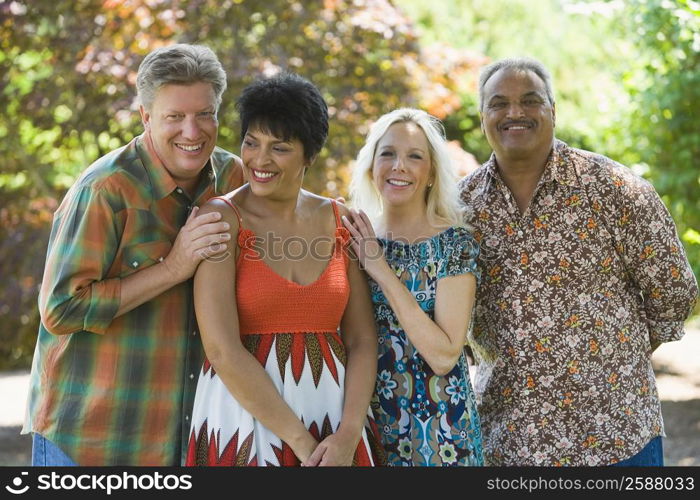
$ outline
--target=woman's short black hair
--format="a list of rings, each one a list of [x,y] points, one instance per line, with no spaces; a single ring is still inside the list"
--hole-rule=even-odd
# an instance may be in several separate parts
[[[306,79],[294,73],[285,72],[272,77],[257,80],[245,87],[236,103],[241,122],[241,137],[244,138],[249,128],[257,128],[283,140],[297,139],[303,144],[305,160],[310,160],[318,154],[323,146],[328,134],[328,107],[316,86]]]

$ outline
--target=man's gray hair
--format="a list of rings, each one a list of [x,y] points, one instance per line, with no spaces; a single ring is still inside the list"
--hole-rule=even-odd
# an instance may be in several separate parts
[[[542,63],[534,59],[526,57],[518,57],[516,58],[507,58],[496,61],[482,68],[480,72],[479,83],[479,109],[483,111],[484,101],[484,88],[487,82],[494,74],[500,70],[531,71],[537,75],[544,83],[547,97],[551,106],[554,106],[555,102],[551,76],[549,72]]]
[[[189,85],[202,82],[211,84],[215,94],[217,111],[221,101],[222,95],[227,86],[226,74],[220,62],[214,52],[209,48],[203,45],[181,44],[175,44],[154,50],[147,55],[139,66],[136,83],[138,95],[141,103],[147,110],[151,109],[157,90],[166,84]]]

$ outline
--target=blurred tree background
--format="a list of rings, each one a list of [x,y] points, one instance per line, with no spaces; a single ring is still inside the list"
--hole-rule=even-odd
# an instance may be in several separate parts
[[[541,60],[553,71],[558,113],[557,136],[575,146],[600,152],[623,162],[652,181],[672,212],[697,276],[700,272],[700,123],[694,108],[700,100],[700,2],[689,0],[576,1],[572,0],[298,0],[0,0],[0,291],[0,369],[26,368],[31,360],[39,319],[36,303],[52,215],[66,190],[88,164],[142,132],[133,88],[138,64],[152,48],[176,42],[206,43],[219,55],[230,79],[220,112],[220,146],[238,153],[240,140],[233,103],[240,90],[255,78],[289,68],[316,82],[330,105],[331,125],[329,140],[305,182],[309,189],[330,196],[345,195],[351,164],[373,119],[397,106],[418,106],[443,119],[457,156],[467,165],[469,158],[457,145],[484,162],[490,151],[480,131],[477,101],[477,70],[494,58],[526,54]]]

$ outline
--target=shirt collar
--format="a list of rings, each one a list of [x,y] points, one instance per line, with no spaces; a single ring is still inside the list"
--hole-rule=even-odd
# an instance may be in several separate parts
[[[562,141],[555,139],[552,151],[545,166],[545,171],[542,178],[544,182],[556,181],[560,184],[575,187],[579,186],[579,181],[575,170],[575,166],[570,157],[570,153],[568,145]]]
[[[541,181],[544,183],[555,181],[560,184],[570,186],[578,186],[579,182],[575,171],[575,167],[572,161],[569,157],[569,148],[567,144],[555,138],[552,150],[546,162]],[[492,152],[490,158],[484,165],[486,172],[493,181],[502,181],[498,168],[495,153]]]
[[[139,156],[146,170],[150,183],[153,196],[157,200],[163,199],[179,187],[163,164],[154,148],[149,132],[145,132],[138,137],[136,145]],[[212,166],[212,157],[204,167],[201,179],[206,180],[205,185],[212,183],[216,183],[217,179],[216,170]],[[197,187],[197,195],[201,194],[200,193],[202,182]]]
[[[215,147],[211,157],[205,168],[204,173],[209,184],[210,184],[214,187],[214,191],[218,194],[223,194],[220,188],[219,183],[221,177],[221,173],[226,165],[222,160],[221,154],[216,154],[219,149]]]

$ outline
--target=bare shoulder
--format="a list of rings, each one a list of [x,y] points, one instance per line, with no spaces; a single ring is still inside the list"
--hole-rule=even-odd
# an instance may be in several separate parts
[[[334,201],[338,209],[340,217],[348,214],[348,209],[342,204],[330,198],[318,195],[304,190],[303,193],[306,212],[312,214],[313,219],[319,228],[324,227],[324,232],[332,231],[336,225],[335,217],[332,205]]]
[[[199,210],[198,216],[202,216],[211,213],[219,212],[223,218],[221,220],[229,223],[230,227],[230,232],[235,234],[238,230],[239,222],[237,214],[234,209],[233,192],[223,195],[224,196],[209,199]]]
[[[312,193],[308,193],[317,204],[317,208],[320,210],[332,211],[332,203],[335,203],[338,209],[340,216],[346,215],[347,216],[350,212],[348,207],[343,203],[335,199],[330,198],[317,195]]]
[[[330,198],[313,193],[306,190],[302,190],[303,202],[306,209],[315,212],[313,213],[333,211],[331,204],[333,200]]]
[[[340,202],[336,201],[336,203],[338,210],[340,216],[349,216],[350,214],[350,209],[344,204]]]

